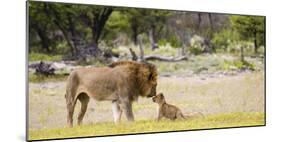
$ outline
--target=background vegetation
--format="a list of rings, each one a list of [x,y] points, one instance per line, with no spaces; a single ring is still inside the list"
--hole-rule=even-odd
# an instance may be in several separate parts
[[[167,51],[158,52],[152,52],[156,49],[161,49],[167,46],[176,49],[173,56],[188,55],[197,55],[207,53],[213,54],[218,53],[229,53],[244,56],[251,55],[258,56],[263,56],[264,46],[264,17],[254,16],[246,16],[219,14],[196,12],[189,12],[158,10],[152,10],[132,8],[125,8],[109,7],[86,5],[77,5],[57,3],[39,2],[30,1],[29,4],[29,57],[30,61],[46,60],[47,61],[76,60],[88,58],[97,58],[101,56],[108,58],[114,56],[120,58],[120,53],[113,52],[122,47],[126,47],[128,52],[130,47],[138,47],[141,43],[146,50],[151,50],[151,54],[161,54]],[[137,37],[142,37],[140,42]]]

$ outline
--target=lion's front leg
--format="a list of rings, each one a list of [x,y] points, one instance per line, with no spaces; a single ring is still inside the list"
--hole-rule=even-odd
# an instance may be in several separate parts
[[[132,102],[128,101],[123,101],[122,103],[121,101],[121,106],[123,111],[125,114],[128,121],[134,121],[134,117],[132,109]]]
[[[113,113],[114,121],[116,124],[120,122],[121,120],[122,111],[118,102],[119,101],[113,101],[112,104],[112,109]]]

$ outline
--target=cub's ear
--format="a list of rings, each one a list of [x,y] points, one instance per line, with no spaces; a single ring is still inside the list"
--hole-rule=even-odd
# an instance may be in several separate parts
[[[162,98],[164,98],[164,97],[163,93],[161,93],[158,95]]]

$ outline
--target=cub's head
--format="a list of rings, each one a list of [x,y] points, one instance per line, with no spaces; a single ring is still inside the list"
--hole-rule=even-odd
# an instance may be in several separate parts
[[[160,93],[158,94],[152,98],[153,102],[160,104],[161,104],[165,102],[165,99],[163,93]]]

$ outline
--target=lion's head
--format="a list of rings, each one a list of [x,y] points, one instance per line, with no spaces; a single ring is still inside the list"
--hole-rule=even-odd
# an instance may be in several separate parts
[[[152,97],[156,95],[157,79],[157,70],[155,66],[155,65],[149,63],[145,63],[144,62],[145,66],[144,68],[140,68],[140,73],[142,76],[143,77],[139,79],[139,80],[142,85],[142,89],[143,91],[142,95],[148,97]]]
[[[120,61],[118,62],[114,62],[108,66],[112,68],[120,66],[125,66],[130,70],[131,78],[135,78],[133,79],[136,80],[136,88],[138,88],[139,95],[145,97],[152,97],[156,95],[157,79],[157,70],[156,66],[150,63],[144,62],[126,61]]]

